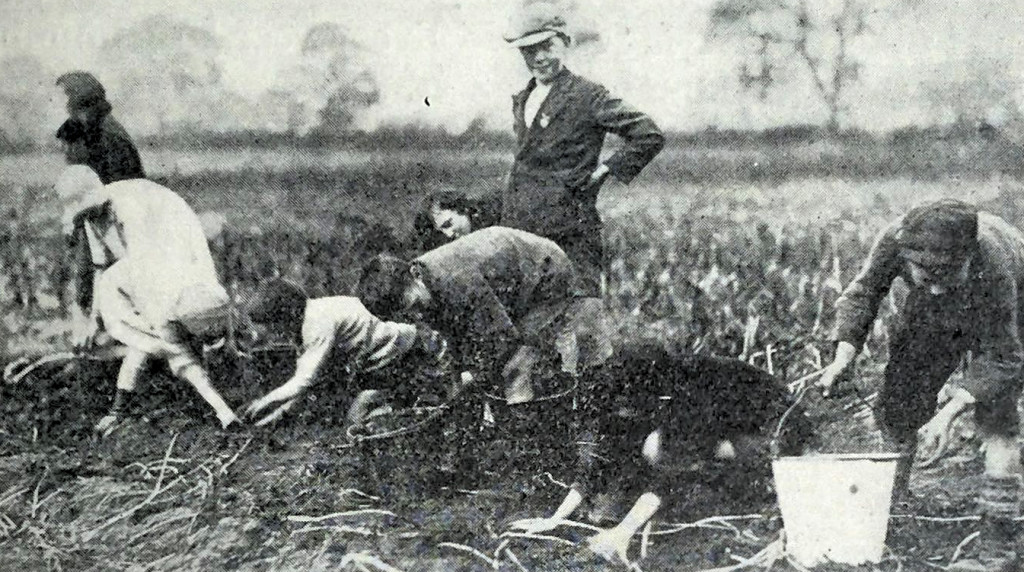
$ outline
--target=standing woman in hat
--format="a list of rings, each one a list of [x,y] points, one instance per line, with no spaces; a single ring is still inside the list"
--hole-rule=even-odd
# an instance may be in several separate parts
[[[128,179],[144,178],[145,174],[137,148],[125,130],[111,115],[112,105],[107,101],[104,87],[92,74],[82,71],[74,71],[61,75],[55,84],[62,88],[67,96],[67,110],[69,117],[59,128],[56,137],[64,143],[66,160],[70,164],[84,164],[96,172],[103,184]]]
[[[122,180],[144,178],[145,174],[140,157],[135,145],[125,130],[111,115],[112,105],[107,101],[104,87],[92,74],[82,71],[73,71],[60,75],[55,84],[63,89],[68,99],[66,107],[69,117],[58,129],[56,136],[63,144],[66,160],[69,165],[86,165],[96,173],[103,185]],[[93,276],[83,229],[79,226],[68,236],[72,247],[68,252],[68,264],[73,267],[76,297],[79,305],[86,306],[91,305]],[[71,269],[66,266],[61,272],[61,280],[66,285]]]
[[[818,383],[828,394],[837,380],[846,377],[867,336],[883,298],[896,278],[901,278],[910,288],[898,325],[889,337],[889,358],[876,412],[884,432],[905,454],[898,467],[894,496],[906,495],[913,456],[919,447],[923,455],[936,456],[948,445],[953,419],[972,405],[984,445],[985,477],[978,497],[983,529],[976,556],[953,563],[947,570],[1017,571],[1019,564],[1015,541],[1020,499],[1021,469],[1017,405],[1024,376],[1024,348],[1021,335],[1024,319],[1024,234],[1003,220],[960,201],[944,200],[913,209],[881,232],[860,272],[837,301],[836,356]],[[942,389],[968,352],[973,353],[963,376]],[[945,402],[933,416],[938,394]]]
[[[577,268],[580,279],[580,295],[595,297],[601,296],[601,275],[604,265],[601,221],[596,206],[599,191],[609,175],[627,184],[658,154],[664,145],[663,133],[649,117],[611,94],[605,87],[569,71],[563,62],[571,42],[564,19],[556,7],[547,3],[531,3],[514,18],[504,39],[512,46],[518,48],[532,77],[524,90],[513,96],[514,127],[518,145],[503,201],[501,225],[528,231],[550,239],[563,249]],[[623,138],[623,146],[604,162],[599,161],[606,133],[613,133]]]

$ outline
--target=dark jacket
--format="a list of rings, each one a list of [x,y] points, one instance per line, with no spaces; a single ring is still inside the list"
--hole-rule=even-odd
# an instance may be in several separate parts
[[[902,217],[881,232],[858,275],[847,287],[836,304],[837,311],[835,339],[861,347],[876,316],[879,306],[896,278],[902,278],[910,289],[901,320],[905,324],[923,322],[938,324],[945,330],[960,330],[968,337],[976,354],[960,385],[980,402],[988,402],[1009,391],[1020,389],[1024,354],[1021,338],[1024,316],[1020,311],[1024,302],[1024,235],[1002,219],[987,213],[978,213],[978,250],[972,262],[969,282],[957,291],[946,294],[943,302],[944,314],[924,320],[911,319],[920,306],[911,301],[929,293],[917,291],[901,256],[898,237],[903,221]]]
[[[67,120],[59,129],[57,135],[66,145],[66,159],[69,164],[84,164],[93,169],[104,184],[128,179],[145,178],[145,174],[139,154],[131,138],[120,124],[110,114],[105,114],[98,122],[92,125],[84,126],[72,119]]]
[[[575,486],[583,488],[585,493],[600,492],[601,481],[611,476],[638,475],[621,472],[630,467],[630,460],[640,459],[645,438],[653,431],[661,431],[664,451],[673,462],[697,463],[712,459],[718,442],[746,437],[756,437],[764,447],[758,454],[766,460],[781,417],[794,403],[784,385],[771,375],[740,360],[699,354],[673,354],[656,344],[628,341],[605,363],[585,371],[580,378],[579,416],[587,436],[578,440],[579,453]],[[795,406],[779,436],[779,451],[785,455],[797,454],[812,441],[812,429],[800,406]],[[671,470],[654,482],[640,483],[648,491],[667,495],[671,484],[661,479],[672,476]]]
[[[477,345],[481,342],[490,347],[524,343],[543,345],[547,329],[564,310],[574,291],[575,272],[565,253],[552,241],[522,231],[501,227],[490,227],[472,233],[420,256],[413,262],[422,269],[425,283],[433,298],[431,315],[428,319],[433,327],[457,342],[464,341]]]
[[[612,175],[627,184],[654,158],[664,145],[664,138],[659,128],[649,117],[612,95],[602,86],[565,70],[555,80],[547,97],[537,112],[532,125],[527,126],[524,119],[525,102],[537,82],[532,78],[524,90],[513,97],[514,127],[518,145],[503,202],[502,225],[552,237],[574,231],[582,225],[599,228],[600,222],[596,208],[598,188],[587,188],[588,176],[597,168],[606,133],[615,133],[624,139],[623,146],[606,161]]]

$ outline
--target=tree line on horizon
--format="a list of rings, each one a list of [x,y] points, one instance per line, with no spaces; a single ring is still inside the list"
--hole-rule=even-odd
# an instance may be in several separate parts
[[[488,126],[484,118],[475,118],[462,133],[450,133],[441,126],[385,124],[368,133],[359,127],[358,117],[380,103],[383,95],[365,46],[354,40],[342,26],[328,21],[314,24],[302,36],[296,58],[277,73],[269,89],[253,100],[232,91],[223,81],[221,39],[211,31],[159,14],[135,23],[102,43],[98,51],[104,68],[96,71],[114,103],[115,115],[137,138],[154,146],[234,147],[299,145],[312,147],[418,145],[504,148],[511,145],[511,135]],[[716,0],[709,9],[706,41],[733,49],[737,86],[750,96],[763,100],[800,82],[813,87],[820,109],[808,109],[807,123],[756,130],[710,128],[672,135],[677,144],[773,144],[795,140],[892,138],[895,142],[924,138],[1023,137],[1024,121],[1020,106],[1013,104],[1019,88],[998,59],[979,56],[969,67],[968,77],[921,87],[928,106],[944,110],[947,121],[934,127],[912,126],[873,136],[853,126],[847,117],[851,89],[860,81],[864,66],[854,48],[858,39],[874,32],[880,19],[917,8],[918,0],[840,0],[823,6],[803,0]],[[60,118],[53,117],[56,73],[33,56],[15,54],[0,58],[0,77],[7,79],[0,87],[0,152],[9,153],[48,147]],[[577,34],[580,45],[599,45],[603,40],[599,32],[585,25]],[[559,0],[569,10],[576,9],[576,0]],[[990,120],[994,109],[1003,115],[999,121]]]

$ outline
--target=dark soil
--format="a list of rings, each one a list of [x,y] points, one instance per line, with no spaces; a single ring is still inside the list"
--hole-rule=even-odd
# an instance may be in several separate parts
[[[497,427],[480,428],[482,405],[471,399],[460,404],[459,427],[447,417],[417,433],[388,440],[350,444],[341,428],[344,407],[325,398],[307,400],[302,410],[272,429],[223,432],[194,396],[157,367],[136,414],[107,439],[95,439],[90,429],[108,405],[116,367],[94,363],[36,375],[22,385],[5,388],[0,403],[0,570],[130,570],[317,570],[321,569],[480,570],[520,570],[508,551],[528,570],[597,570],[625,568],[605,562],[586,549],[586,529],[563,527],[552,534],[565,541],[503,537],[513,519],[549,514],[565,492],[557,481],[570,478],[572,458],[563,424],[566,403],[551,402],[513,411],[494,407]],[[637,563],[643,570],[698,570],[731,565],[757,553],[778,538],[781,525],[766,467],[761,477],[721,470],[683,474],[652,530],[667,533],[674,525],[719,516],[745,517],[653,536],[645,557]],[[976,528],[977,522],[919,519],[971,515],[980,466],[970,441],[959,455],[914,476],[915,503],[893,510],[887,559],[877,569],[928,570],[948,563],[956,545]],[[863,450],[876,445],[866,427],[848,419],[850,399],[809,403],[825,450]],[[219,382],[230,403],[245,403],[288,373],[263,367],[236,367],[223,363],[210,365],[221,379],[239,379],[234,388]],[[626,482],[620,500],[620,512],[636,496]],[[639,538],[630,549],[631,559],[640,558]]]

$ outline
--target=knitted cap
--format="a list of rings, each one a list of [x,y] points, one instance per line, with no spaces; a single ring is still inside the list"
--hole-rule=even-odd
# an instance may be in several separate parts
[[[978,232],[978,209],[972,205],[955,199],[945,199],[915,208],[906,215],[898,235],[898,241],[905,256],[925,263],[948,263],[969,254],[976,247]]]

